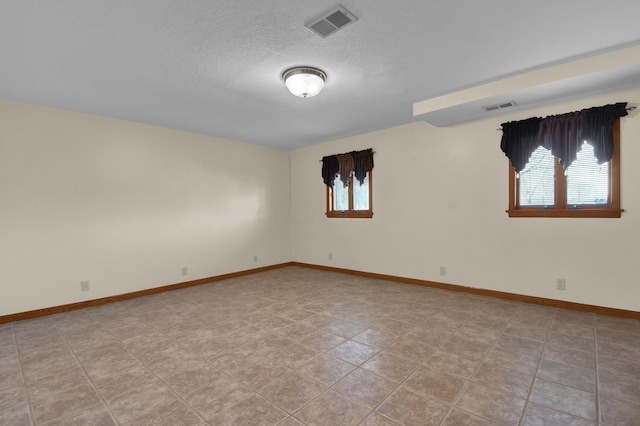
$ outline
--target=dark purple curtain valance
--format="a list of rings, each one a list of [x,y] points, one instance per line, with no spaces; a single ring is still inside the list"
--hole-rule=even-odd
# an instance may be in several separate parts
[[[337,174],[340,174],[341,180],[346,187],[351,177],[352,172],[358,181],[363,184],[366,174],[373,169],[374,165],[373,158],[373,151],[371,148],[365,150],[352,152],[344,154],[340,154],[323,157],[322,162],[322,175],[324,183],[329,187],[333,187],[334,181]]]
[[[613,122],[617,119],[628,114],[626,108],[627,103],[618,103],[599,107],[595,107],[574,112],[542,118],[534,118],[502,124],[503,132],[501,143],[501,147],[518,173],[526,166],[532,153],[540,146],[550,150],[554,156],[558,157],[561,165],[566,168],[575,160],[582,144],[585,140],[594,147],[594,153],[600,165],[612,159],[613,151]]]
[[[542,118],[534,117],[522,121],[512,122],[502,124],[502,129],[503,133],[501,143],[501,148],[510,160],[517,172],[521,171],[526,165],[531,155],[538,148],[538,134]]]

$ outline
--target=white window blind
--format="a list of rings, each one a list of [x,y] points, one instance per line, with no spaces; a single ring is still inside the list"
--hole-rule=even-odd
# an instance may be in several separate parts
[[[585,141],[577,155],[577,159],[566,169],[567,185],[567,204],[570,206],[591,205],[598,205],[607,204],[609,200],[609,163],[598,164],[594,154],[594,150],[592,146]]]
[[[542,147],[538,147],[532,154],[526,166],[518,175],[519,197],[518,202],[520,206],[552,206],[555,202],[555,158],[550,151]]]

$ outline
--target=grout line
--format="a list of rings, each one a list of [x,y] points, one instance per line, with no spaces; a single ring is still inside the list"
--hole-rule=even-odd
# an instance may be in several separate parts
[[[29,394],[27,387],[27,382],[23,367],[21,351],[20,348],[15,331],[14,324],[10,325],[18,358],[18,360],[22,381],[22,385],[28,405],[30,418],[31,422],[35,425],[35,417],[32,404],[31,397]]]
[[[347,314],[336,317],[335,321],[342,321],[357,324],[364,327],[363,331],[349,338],[338,336],[346,340],[326,350],[318,350],[313,348],[316,353],[313,357],[302,364],[290,367],[267,355],[261,355],[259,359],[264,359],[279,365],[283,365],[291,370],[260,388],[255,390],[245,385],[227,372],[228,367],[217,368],[210,362],[211,356],[204,356],[210,352],[197,350],[197,347],[190,344],[191,340],[187,341],[188,346],[181,341],[158,328],[159,323],[151,317],[143,315],[144,311],[140,310],[140,316],[136,317],[136,304],[126,300],[122,306],[127,309],[126,313],[131,315],[143,325],[147,326],[161,334],[197,359],[205,363],[222,374],[249,391],[247,396],[239,400],[224,410],[218,411],[216,415],[231,409],[249,398],[256,396],[262,398],[275,406],[287,415],[281,422],[286,422],[288,418],[295,418],[294,414],[298,412],[325,394],[330,390],[368,409],[369,413],[364,417],[363,422],[374,413],[384,417],[389,418],[375,411],[384,403],[401,387],[421,368],[429,368],[428,361],[449,342],[453,339],[456,333],[466,326],[473,326],[478,319],[485,318],[489,319],[494,317],[483,315],[482,308],[483,304],[471,306],[471,314],[467,314],[464,310],[460,310],[458,317],[448,316],[444,319],[452,324],[460,318],[460,322],[455,324],[444,340],[433,346],[433,350],[425,357],[418,361],[405,378],[399,381],[389,379],[373,371],[367,370],[364,365],[379,354],[387,350],[401,339],[413,332],[429,326],[429,320],[440,311],[436,311],[431,315],[414,323],[410,323],[390,317],[402,312],[402,307],[394,307],[391,313],[384,315],[380,315],[380,311],[376,310],[375,314],[368,318],[364,315],[360,318],[360,314],[365,314],[368,309],[377,309],[375,303],[367,297],[365,307],[360,313],[357,309],[349,307],[349,302],[355,297],[366,297],[365,293],[356,291],[354,297],[348,297],[348,301],[343,303],[335,302],[342,297],[349,296],[352,290],[360,288],[349,285],[351,281],[343,279],[328,288],[331,292],[339,289],[341,285],[346,284],[344,291],[335,292],[334,297],[323,297],[322,302],[331,306],[327,309],[336,315],[342,307]],[[368,330],[375,329],[376,324],[380,324],[390,321],[411,325],[406,331],[392,334],[395,338],[379,347],[375,345],[376,352],[366,360],[356,365],[328,353],[338,346],[350,341],[369,346],[368,344],[354,340],[360,335]],[[290,414],[261,393],[266,387],[284,379],[288,374],[301,374],[307,379],[321,384],[324,388],[320,393]],[[388,382],[393,384],[392,390],[378,404],[371,408],[355,399],[343,394],[333,387],[358,370],[367,372],[383,379]],[[485,329],[498,332],[497,336],[489,346],[482,358],[467,377],[458,376],[458,374],[438,369],[433,370],[464,379],[464,382],[455,398],[450,403],[422,392],[407,388],[410,392],[439,401],[450,407],[444,416],[443,421],[456,409],[455,405],[469,387],[475,375],[497,345],[501,338],[506,335],[524,339],[532,340],[516,334],[507,334],[507,328],[518,317],[518,311],[525,303],[518,303],[513,311],[508,310],[496,312],[496,318],[501,320],[497,327],[490,324],[481,326]],[[354,369],[330,385],[326,385],[300,372],[301,369],[321,356],[328,356],[353,365]],[[544,353],[553,330],[554,322],[559,318],[560,310],[556,308],[542,308],[550,309],[552,314],[546,328],[546,334],[540,350],[537,366],[526,396],[519,423],[523,424],[532,393],[542,364],[544,360]],[[105,325],[104,330],[112,335],[117,342],[143,366],[146,370],[154,375],[158,381],[164,384],[176,397],[180,401],[188,407],[204,421],[204,416],[197,410],[186,402],[181,395],[144,362],[119,338]],[[115,416],[83,366],[78,359],[76,353],[72,348],[65,334],[61,333],[61,328],[64,324],[57,321],[53,317],[50,321],[73,356],[91,385],[98,394],[113,420],[117,422]],[[596,423],[599,424],[600,414],[599,379],[598,372],[599,363],[598,358],[598,337],[594,321],[592,325],[595,363],[595,373]],[[31,418],[35,421],[33,410],[29,395],[26,391],[26,384],[25,375],[22,363],[22,356],[18,341],[18,337],[13,324],[11,324],[12,335],[17,352],[20,370],[24,385]],[[193,288],[185,289],[180,302],[191,304],[196,308],[200,305],[192,300],[199,301],[198,296],[208,294],[204,290],[198,291]],[[234,349],[240,348],[256,340],[252,336],[262,336],[277,335],[286,337],[286,332],[281,328],[264,330],[264,333],[249,334],[253,340],[238,339],[244,343],[234,345]],[[187,320],[187,324],[178,324],[177,330],[188,331],[191,325],[196,326],[201,325],[198,321],[198,312],[189,310],[186,316],[179,314]],[[309,334],[293,338],[291,341],[306,348],[312,348],[301,341],[314,334],[321,333],[335,334],[323,327],[319,328],[314,326],[315,330]],[[276,296],[284,294],[285,288],[277,285],[276,295],[266,295],[262,292],[255,295],[261,300],[269,301],[273,304],[279,302]],[[320,292],[311,292],[311,285],[306,285],[302,287],[305,292],[297,291],[286,299],[292,303],[296,299],[311,294],[321,296]],[[163,298],[157,298],[158,308],[170,311],[175,309],[170,300]],[[260,322],[252,323],[239,328],[232,326],[230,331],[220,336],[232,336],[245,328],[255,326],[259,327]],[[259,312],[265,312],[266,306],[260,308],[254,308],[249,312],[242,312],[238,317],[238,323],[242,322],[243,316]],[[99,322],[100,318],[96,317],[97,311],[90,307],[84,311],[92,320]],[[242,289],[245,291],[254,291],[264,284],[252,282]],[[403,297],[401,301],[392,305],[397,306],[411,304],[410,297]],[[504,393],[502,388],[495,387],[490,383],[482,382],[481,384]],[[320,315],[328,315],[326,310],[315,313],[311,316]],[[136,419],[156,412],[151,410],[140,415]],[[292,325],[305,323],[305,319],[294,321]],[[278,316],[278,311],[269,312],[269,316]],[[473,296],[472,297],[485,301],[485,296]],[[287,279],[284,284],[288,285],[296,281]],[[296,309],[304,309],[304,305],[296,305]],[[326,276],[317,282],[329,281]],[[476,413],[469,413],[481,418],[485,418]],[[194,388],[184,394],[198,390]],[[235,292],[231,296],[236,296],[241,293]],[[309,297],[310,303],[314,303],[313,298]],[[570,349],[580,351],[582,350],[571,347]],[[575,386],[563,385],[573,388]],[[118,374],[114,373],[106,377]],[[570,416],[578,418],[574,414]],[[429,309],[433,307],[429,304]],[[549,381],[559,383],[554,380]],[[540,341],[532,339],[539,343]],[[636,326],[640,325],[636,322]],[[468,411],[457,408],[463,411]]]
[[[524,426],[524,424],[526,413],[531,402],[531,396],[537,380],[541,365],[544,360],[544,352],[546,348],[547,343],[549,339],[555,318],[558,311],[557,308],[553,308],[553,313],[551,319],[547,328],[547,333],[540,352],[540,356],[536,370],[526,398],[525,406],[521,416],[520,425]]]
[[[460,399],[464,393],[471,383],[472,379],[480,368],[484,363],[486,359],[495,347],[500,338],[503,334],[507,327],[510,320],[510,318],[505,325],[503,329],[502,334],[497,338],[495,340],[476,367],[474,368],[472,373],[466,378],[464,384],[456,396],[451,404],[451,408],[447,414],[444,418],[443,421],[451,414],[456,407],[456,404]],[[469,413],[476,417],[482,418],[487,420],[493,422],[492,420],[488,419],[481,415],[477,413]],[[461,325],[456,331],[464,325],[471,322],[473,318],[470,318]],[[466,410],[462,409],[462,411],[469,412]],[[450,339],[453,335],[453,332],[450,337]]]
[[[102,402],[108,411],[111,417],[115,424],[119,424],[116,417],[113,413],[110,407],[103,396],[98,390],[96,386],[83,365],[78,358],[76,353],[71,346],[67,340],[66,336],[61,332],[58,326],[54,320],[51,321],[70,352],[76,361],[78,365],[84,374],[87,380]]]

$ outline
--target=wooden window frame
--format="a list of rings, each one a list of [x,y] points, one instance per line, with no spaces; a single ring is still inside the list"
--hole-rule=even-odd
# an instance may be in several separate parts
[[[518,205],[518,181],[515,169],[509,161],[509,208],[507,212],[510,217],[555,217],[578,218],[620,218],[623,211],[620,207],[620,119],[616,119],[613,124],[614,148],[613,156],[609,163],[609,201],[607,205],[595,206],[587,206],[583,205],[576,208],[568,207],[566,203],[566,180],[564,170],[556,157],[555,162],[555,205],[547,207],[538,206],[524,207]]]
[[[369,210],[353,210],[353,184],[355,177],[350,180],[348,187],[348,199],[349,209],[345,211],[337,211],[333,209],[333,188],[326,186],[326,216],[329,218],[372,218],[373,214],[372,207],[372,192],[373,194],[372,186],[372,170],[368,172],[368,180]]]

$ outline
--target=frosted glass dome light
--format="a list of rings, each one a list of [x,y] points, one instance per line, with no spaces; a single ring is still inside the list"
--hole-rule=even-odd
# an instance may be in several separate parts
[[[326,74],[322,71],[316,68],[310,67],[294,67],[284,72],[282,77],[288,89],[293,95],[304,98],[316,96],[323,89],[326,78]]]

